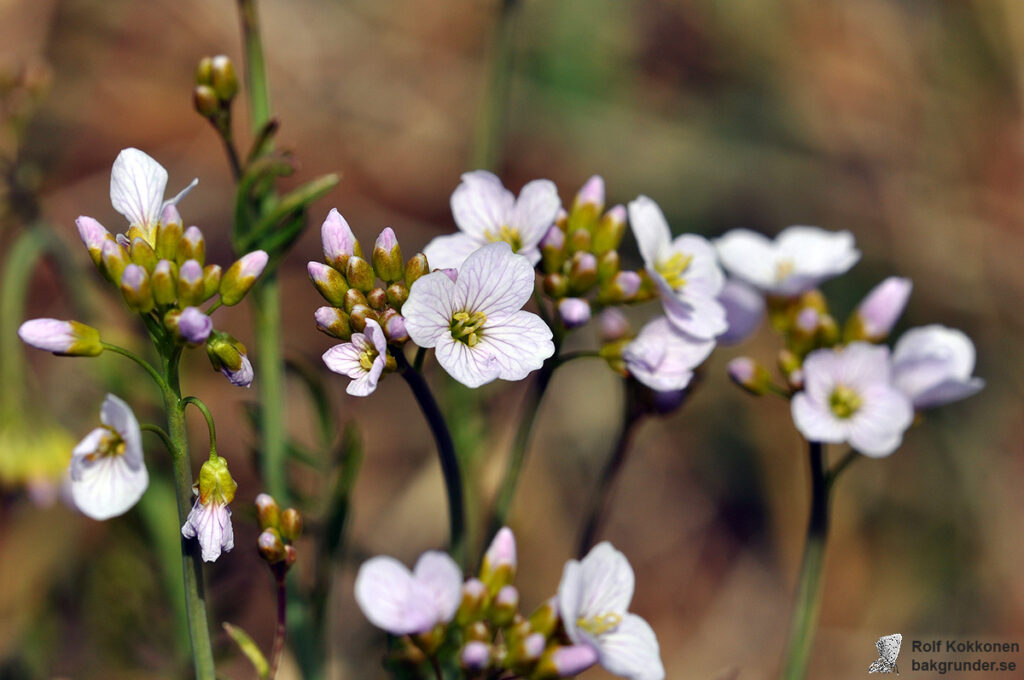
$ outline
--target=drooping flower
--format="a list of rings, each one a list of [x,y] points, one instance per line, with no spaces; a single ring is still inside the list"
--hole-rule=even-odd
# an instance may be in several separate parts
[[[430,630],[439,623],[446,623],[452,620],[462,600],[462,573],[455,561],[447,554],[439,551],[427,551],[419,558],[412,572],[396,559],[386,556],[373,557],[360,567],[355,583],[355,598],[364,615],[376,626],[395,635],[422,633]]]
[[[367,396],[374,391],[385,367],[387,356],[387,341],[382,330],[376,321],[368,319],[363,333],[354,333],[349,342],[338,344],[327,350],[322,357],[326,366],[332,371],[352,378],[346,390],[350,394],[356,396]]]
[[[893,385],[888,348],[863,342],[854,342],[841,349],[821,349],[810,353],[803,362],[804,389],[792,399],[792,414],[797,428],[808,441],[831,443],[848,442],[855,450],[872,457],[888,456],[900,445],[904,432],[913,420],[913,408],[909,399]]]
[[[101,407],[101,427],[95,428],[74,448],[69,469],[71,494],[75,505],[82,513],[94,519],[103,520],[123,514],[138,502],[148,485],[149,477],[144,463],[140,427],[130,407],[116,395],[108,394]]]
[[[656,635],[648,623],[642,618],[627,611],[634,593],[635,579],[633,571],[624,555],[607,542],[602,542],[593,548],[582,561],[570,560],[565,566],[558,591],[558,609],[567,635],[574,644],[590,646],[597,654],[597,662],[611,673],[634,680],[662,680],[665,676]]]
[[[233,529],[231,523],[231,511],[228,506],[234,498],[237,485],[231,476],[225,458],[213,454],[201,467],[197,487],[197,495],[194,505],[181,529],[182,534],[186,539],[197,538],[200,544],[202,559],[207,562],[215,561],[223,553],[233,549]]]
[[[221,372],[233,385],[247,388],[251,387],[254,377],[253,367],[249,359],[244,345],[228,333],[214,331],[209,334],[206,344],[207,353],[214,370]]]
[[[526,257],[531,265],[537,264],[541,256],[538,245],[553,223],[561,205],[556,186],[550,180],[534,180],[525,185],[517,198],[503,186],[499,178],[487,171],[480,170],[463,174],[461,183],[452,194],[451,207],[454,219],[460,231],[455,234],[434,238],[423,251],[432,268],[459,268],[469,255],[482,246],[494,242],[507,242],[513,251]]]
[[[644,326],[636,338],[623,349],[623,358],[630,375],[655,391],[668,391],[681,390],[689,384],[693,376],[693,370],[707,358],[715,347],[715,341],[696,339],[681,332],[672,325],[667,317],[659,317]]]
[[[434,348],[438,362],[453,378],[470,387],[477,387],[496,379],[519,380],[540,367],[554,351],[551,331],[537,315],[521,309],[534,292],[534,270],[527,258],[514,254],[506,242],[485,245],[468,257],[459,270],[454,282],[446,272],[435,272],[422,277],[414,283],[402,310],[409,336],[419,347]]]
[[[784,296],[795,296],[813,288],[828,279],[846,272],[860,259],[860,252],[855,248],[853,235],[849,231],[831,232],[811,226],[792,226],[785,229],[773,240],[747,229],[735,229],[716,239],[715,244],[722,266],[732,275],[769,294]]]
[[[666,315],[675,327],[695,338],[710,339],[727,331],[726,311],[718,299],[726,279],[717,264],[714,249],[707,240],[700,236],[688,234],[672,239],[670,228],[659,206],[651,198],[640,196],[629,204],[630,223],[648,274],[657,286]]]
[[[134,148],[126,148],[120,152],[112,167],[110,192],[112,205],[116,210],[127,218],[130,227],[138,228],[142,237],[154,247],[156,230],[160,222],[161,214],[166,206],[175,205],[199,182],[196,178],[184,189],[171,199],[164,200],[168,176],[166,169],[146,153]]]
[[[911,329],[902,335],[895,345],[892,358],[894,384],[911,399],[915,408],[926,409],[966,398],[980,391],[986,383],[982,378],[972,377],[976,356],[974,345],[968,336],[961,331],[936,324]]]
[[[28,320],[20,325],[18,333],[22,341],[33,347],[60,355],[79,356],[97,356],[103,349],[98,330],[76,321],[68,321],[46,318]]]
[[[853,338],[879,342],[887,337],[904,311],[912,289],[911,279],[899,277],[888,277],[869,292],[857,307],[851,320],[848,332]]]
[[[756,331],[764,316],[766,305],[763,294],[751,286],[737,279],[728,279],[725,284],[718,298],[725,309],[728,328],[722,335],[718,336],[717,342],[730,345],[740,343]]]

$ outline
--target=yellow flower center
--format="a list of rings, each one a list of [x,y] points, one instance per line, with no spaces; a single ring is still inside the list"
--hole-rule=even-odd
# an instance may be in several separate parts
[[[693,255],[689,255],[679,252],[675,252],[672,256],[657,263],[656,270],[663,276],[670,287],[674,290],[680,290],[686,283],[686,278],[683,276],[686,272],[693,259]]]
[[[787,278],[793,274],[795,270],[795,265],[793,261],[787,257],[776,262],[775,273],[776,281],[781,281]]]
[[[508,243],[514,252],[518,252],[522,246],[522,241],[518,229],[510,227],[506,225],[502,225],[497,231],[487,231],[485,235],[489,242],[497,242],[502,241]]]
[[[454,314],[452,318],[451,327],[451,331],[452,337],[466,344],[470,347],[474,347],[479,341],[482,336],[482,328],[487,319],[485,314],[481,312],[467,312],[463,311]]]
[[[577,626],[593,635],[601,635],[611,631],[618,627],[622,621],[622,616],[615,613],[608,613],[588,618],[579,617],[577,621]]]
[[[862,399],[855,391],[850,388],[843,385],[839,385],[834,388],[829,398],[829,405],[831,410],[835,416],[841,419],[847,419],[853,416],[862,406]]]
[[[106,431],[100,440],[95,451],[86,455],[86,459],[91,462],[104,457],[123,456],[126,450],[126,444],[119,434],[114,430],[107,426],[102,426]]]
[[[374,347],[369,347],[359,354],[359,361],[360,365],[365,371],[369,372],[372,368],[374,361],[379,355],[379,354]]]

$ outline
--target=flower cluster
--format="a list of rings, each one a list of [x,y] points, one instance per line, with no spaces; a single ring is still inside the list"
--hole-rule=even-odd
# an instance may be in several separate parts
[[[644,619],[628,611],[634,589],[634,574],[625,556],[606,542],[594,547],[582,561],[569,560],[555,596],[539,605],[528,617],[519,613],[520,597],[513,583],[518,567],[514,535],[507,527],[499,531],[485,554],[478,576],[464,581],[461,570],[447,554],[430,550],[421,556],[412,571],[393,558],[378,555],[361,565],[355,584],[356,601],[371,623],[402,639],[392,662],[414,667],[452,657],[473,677],[506,673],[535,680],[572,676],[597,663],[615,675],[638,680],[662,680],[665,676],[656,635]]]
[[[716,242],[721,261],[732,276],[766,297],[773,327],[782,334],[786,343],[777,360],[786,386],[775,385],[769,371],[745,356],[730,363],[730,375],[736,382],[757,395],[772,391],[792,396],[792,413],[796,426],[809,441],[847,444],[864,455],[876,457],[891,455],[914,420],[914,412],[970,396],[983,388],[983,380],[972,376],[975,360],[974,346],[964,333],[937,324],[909,330],[897,341],[892,352],[884,343],[907,304],[913,286],[907,278],[890,277],[870,291],[841,329],[817,285],[850,269],[860,257],[849,232],[832,233],[812,227],[789,227],[773,241],[743,229],[730,232]],[[747,304],[745,324],[751,331],[759,319],[758,304]]]
[[[261,532],[257,539],[257,546],[261,556],[275,572],[279,579],[297,561],[297,553],[294,544],[302,533],[303,522],[301,514],[295,508],[288,508],[282,511],[274,498],[270,494],[262,493],[255,498],[258,521]]]

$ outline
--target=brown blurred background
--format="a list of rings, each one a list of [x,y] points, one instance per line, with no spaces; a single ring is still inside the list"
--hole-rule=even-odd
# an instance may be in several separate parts
[[[855,463],[838,485],[826,567],[824,603],[810,678],[859,678],[865,674],[878,635],[901,631],[905,640],[955,636],[1024,642],[1022,391],[1023,202],[1024,6],[1019,0],[695,2],[596,0],[524,0],[512,15],[507,124],[498,170],[509,187],[545,176],[558,183],[565,203],[594,172],[606,178],[610,204],[646,194],[661,203],[675,231],[716,235],[738,226],[774,233],[792,223],[852,230],[865,256],[852,273],[824,287],[840,313],[889,273],[910,276],[916,287],[901,327],[937,322],[964,329],[975,341],[986,388],[977,398],[930,413],[893,457]],[[471,160],[491,67],[498,3],[489,1],[263,0],[262,9],[273,110],[283,123],[280,139],[302,162],[293,184],[335,170],[342,182],[314,211],[312,227],[283,266],[287,352],[316,365],[330,341],[315,331],[312,315],[320,300],[306,279],[304,263],[319,258],[318,221],[336,205],[365,244],[391,225],[408,253],[453,228],[447,200]],[[638,574],[634,609],[657,630],[669,678],[773,678],[781,654],[808,507],[806,458],[784,402],[741,395],[725,378],[724,363],[741,351],[770,362],[778,347],[767,329],[740,348],[715,352],[700,389],[683,410],[641,428],[603,535],[627,554]],[[39,204],[93,284],[98,282],[77,239],[73,218],[84,213],[121,229],[108,197],[109,167],[121,147],[141,147],[168,168],[172,193],[197,176],[201,184],[180,206],[186,222],[203,227],[213,262],[230,262],[231,178],[218,139],[191,107],[191,77],[199,57],[220,53],[241,59],[236,9],[232,1],[4,0],[0,2],[0,67],[46,64],[52,71],[52,88],[20,141],[20,163],[37,172]],[[57,506],[42,510],[8,488],[0,529],[0,677],[169,677],[180,672],[173,650],[173,616],[137,511],[100,525]],[[446,540],[445,504],[432,443],[405,385],[392,378],[367,400],[344,396],[344,379],[329,377],[341,421],[359,421],[366,455],[355,493],[350,558],[337,573],[331,601],[332,678],[379,677],[383,637],[358,613],[350,589],[360,556],[384,551],[406,561]],[[558,373],[545,405],[514,513],[525,607],[553,594],[574,541],[587,493],[610,447],[621,397],[617,379],[599,364],[579,362]],[[228,386],[197,351],[187,361],[186,388],[211,403],[239,488],[235,550],[207,570],[214,620],[239,622],[266,648],[272,635],[272,581],[253,550],[257,528],[245,506],[259,490],[242,403],[256,396]],[[116,356],[85,362],[31,352],[32,408],[77,438],[90,428],[105,390],[123,392],[146,419],[157,419],[156,395]],[[479,507],[498,482],[523,384],[483,388],[472,402],[445,388],[447,402],[476,406],[460,412],[455,434],[471,443],[472,498]],[[139,334],[108,290],[95,285],[87,320],[112,338],[142,348]],[[65,317],[73,312],[69,292],[52,266],[38,272],[30,315]],[[288,399],[292,433],[307,439],[314,423],[304,390],[294,385]],[[251,320],[245,306],[218,313],[217,324],[251,343]],[[217,639],[225,677],[246,677],[250,670],[221,633]],[[150,470],[166,464],[166,455],[147,439]],[[192,422],[197,457],[206,435],[198,419]],[[236,104],[238,134],[245,140],[244,99]],[[20,225],[8,219],[1,239],[8,244]]]

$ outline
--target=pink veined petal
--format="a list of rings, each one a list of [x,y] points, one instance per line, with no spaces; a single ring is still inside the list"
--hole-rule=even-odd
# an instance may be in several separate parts
[[[585,618],[602,616],[608,614],[625,615],[633,596],[635,584],[634,573],[626,557],[605,540],[591,549],[581,562],[582,595],[579,616]]]
[[[512,226],[518,229],[521,242],[523,246],[520,251],[533,250],[552,225],[561,206],[561,202],[555,184],[549,180],[539,179],[527,183],[522,189],[513,209]]]
[[[913,421],[913,409],[908,398],[897,390],[885,385],[879,385],[862,394],[863,405],[849,420],[849,441],[852,447],[866,455],[874,457],[881,457],[889,455],[900,445],[904,433]]]
[[[452,318],[455,312],[460,311],[462,300],[458,301],[459,307],[456,306],[456,284],[443,272],[434,272],[418,279],[411,288],[409,296],[402,308],[402,313],[405,318],[406,329],[414,343],[421,347],[434,347],[438,340],[446,334],[450,338]]]
[[[497,378],[513,381],[524,379],[531,372],[540,368],[545,360],[554,353],[551,330],[538,315],[526,311],[518,311],[510,315],[501,317],[497,323],[485,325],[480,342],[473,350],[487,351],[500,368]]]
[[[660,255],[668,250],[671,240],[671,232],[668,224],[659,206],[649,197],[641,195],[636,199],[629,203],[628,210],[630,224],[644,262],[649,267],[653,267]]]
[[[120,152],[113,165],[111,176],[111,201],[115,209],[127,218],[130,224],[138,226],[155,226],[159,220],[168,177],[166,170],[150,156],[135,148],[126,148]]]
[[[181,531],[182,535],[186,538],[196,538],[200,544],[202,559],[207,562],[217,561],[222,552],[233,550],[233,530],[230,519],[231,515],[230,508],[222,504],[214,503],[204,505],[197,499]]]
[[[844,385],[864,390],[876,385],[888,385],[891,380],[891,374],[888,347],[875,345],[864,342],[855,342],[836,352],[839,358],[836,375],[836,381]]]
[[[558,610],[567,634],[571,641],[578,644],[589,640],[581,636],[577,624],[581,611],[583,592],[582,566],[578,560],[570,560],[564,565],[563,574],[558,589],[557,598]]]
[[[104,520],[123,514],[137,503],[148,486],[148,472],[143,464],[133,469],[122,456],[102,456],[92,461],[79,458],[78,463],[72,466],[71,493],[75,506],[84,514],[96,520]]]
[[[705,360],[715,348],[715,341],[692,338],[675,330],[667,317],[660,317],[645,325],[635,340],[626,347],[623,356],[630,374],[645,385],[657,391],[671,391],[686,388],[693,376],[693,369]]]
[[[422,587],[417,585],[410,571],[398,561],[390,557],[378,556],[367,561],[360,567],[355,583],[355,598],[364,615],[376,626],[395,635],[402,635],[427,631],[437,623],[437,611],[429,597],[424,597]]]
[[[435,346],[435,355],[439,364],[455,379],[470,388],[475,388],[492,381],[498,378],[501,371],[501,366],[490,351],[477,349],[481,346],[471,348],[466,344],[451,337],[450,333],[438,340]]]
[[[387,340],[378,322],[368,318],[366,322],[363,334],[370,342],[379,355],[384,355],[387,350]]]
[[[462,181],[452,194],[451,207],[454,219],[459,229],[480,242],[486,242],[488,233],[495,233],[503,226],[509,226],[508,221],[511,216],[515,200],[513,194],[507,190],[496,176],[489,172],[480,170],[463,174]],[[440,266],[432,263],[435,267]]]
[[[108,394],[101,407],[101,422],[113,428],[124,439],[126,446],[123,458],[131,468],[135,469],[143,465],[143,451],[140,426],[133,412],[126,402],[112,394]]]
[[[446,553],[438,551],[426,551],[418,560],[413,571],[415,579],[429,591],[436,607],[439,621],[446,623],[452,619],[461,603],[462,597],[462,574],[461,570],[452,558]]]
[[[328,349],[322,357],[325,364],[331,371],[341,374],[353,379],[357,379],[367,373],[360,363],[359,359],[361,352],[352,342],[335,345]]]
[[[620,625],[614,630],[599,636],[599,663],[611,673],[633,680],[665,680],[665,672],[660,656],[660,650],[656,635],[650,625],[642,618],[634,614],[627,614]]]
[[[519,311],[534,293],[535,275],[533,267],[527,258],[513,253],[508,243],[496,242],[480,248],[467,258],[460,270],[456,285],[465,311],[483,313],[489,318]]]
[[[375,358],[370,371],[362,371],[361,375],[348,384],[346,389],[347,393],[354,396],[367,396],[375,390],[385,366],[385,358],[383,354]]]
[[[814,441],[832,443],[840,443],[846,441],[847,435],[847,428],[829,411],[827,402],[821,403],[812,400],[806,392],[801,392],[794,396],[791,405],[792,417],[797,428],[807,441]]]
[[[658,288],[666,316],[677,329],[699,339],[711,339],[726,331],[728,327],[724,308],[716,299],[686,295],[685,286],[681,293],[675,292],[658,272],[649,269],[648,272]]]
[[[427,258],[429,266],[433,269],[458,269],[473,252],[488,242],[464,232],[458,232],[453,234],[435,237],[423,250],[424,254]]]

